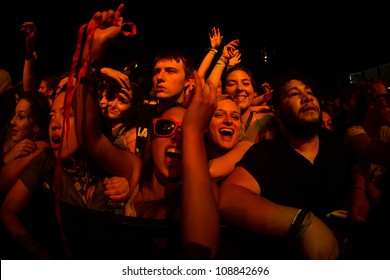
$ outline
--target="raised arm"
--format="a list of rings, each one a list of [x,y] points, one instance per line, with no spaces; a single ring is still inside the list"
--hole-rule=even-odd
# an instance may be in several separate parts
[[[120,86],[125,89],[130,90],[130,82],[128,76],[120,71],[107,67],[103,67],[100,71],[103,76],[106,77],[111,78],[117,81]]]
[[[225,154],[217,158],[211,159],[209,162],[209,170],[211,178],[215,181],[217,181],[229,175],[234,169],[235,165],[242,157],[246,152],[254,143],[253,141],[244,140],[237,143],[234,148],[229,151]]]
[[[239,43],[239,39],[235,39],[228,43],[228,44],[224,46],[222,54],[212,70],[208,78],[217,89],[218,87],[220,82],[225,69],[225,68],[228,64],[229,59],[233,57],[238,51],[237,47]]]
[[[265,82],[261,85],[261,87],[262,93],[259,95],[253,98],[251,105],[252,106],[256,106],[267,105],[267,101],[271,99],[273,91],[270,87],[269,83]]]
[[[96,88],[94,83],[93,74],[89,72],[87,67],[87,74],[80,78],[73,100],[73,105],[75,116],[77,137],[79,142],[86,151],[106,170],[117,176],[124,177],[128,180],[131,192],[139,182],[141,170],[141,160],[137,155],[121,150],[112,144],[110,140],[103,134],[99,125],[101,114],[97,98]],[[108,46],[120,35],[123,19],[121,16],[124,6],[122,3],[116,11],[111,10],[102,12],[95,13],[89,24],[87,32],[93,39],[91,49],[87,42],[82,53],[82,60],[91,63],[96,60],[101,60]],[[95,27],[96,29],[92,32]]]
[[[199,76],[203,79],[205,78],[206,74],[209,69],[212,62],[217,53],[220,46],[223,38],[224,37],[220,35],[220,29],[218,28],[213,27],[211,32],[209,35],[211,46],[211,47],[208,51],[205,57],[202,61],[197,71]]]
[[[183,158],[182,211],[182,230],[184,246],[187,258],[203,259],[215,257],[219,242],[220,228],[219,216],[217,204],[217,194],[212,191],[216,186],[211,180],[208,169],[208,163],[204,139],[204,135],[216,106],[216,90],[208,80],[206,88],[203,88],[203,81],[195,71],[195,90],[193,94],[191,102],[184,117],[182,129],[183,129]]]
[[[292,222],[299,214],[299,209],[278,204],[266,199],[260,195],[260,187],[255,179],[242,167],[236,167],[230,176],[228,176],[220,186],[220,210],[221,215],[228,223],[251,232],[263,235],[268,235],[278,237],[293,238],[305,258],[310,259],[334,259],[338,257],[338,247],[337,240],[332,232],[320,219],[313,215],[302,217],[302,223],[297,225],[297,230],[294,230],[294,236],[291,236],[290,228],[292,227]]]
[[[25,32],[26,40],[26,55],[24,63],[23,74],[23,91],[37,91],[36,79],[35,60],[37,59],[36,46],[35,44],[36,40],[36,32],[37,30],[35,24],[32,22],[24,22],[21,26],[20,30]]]

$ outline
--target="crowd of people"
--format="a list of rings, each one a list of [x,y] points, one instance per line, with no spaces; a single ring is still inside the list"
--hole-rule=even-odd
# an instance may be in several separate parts
[[[390,95],[385,81],[381,78],[365,79],[354,85],[346,85],[340,93],[339,107],[325,108],[320,89],[311,75],[292,69],[278,73],[259,86],[253,73],[241,59],[240,42],[237,38],[224,44],[220,28],[213,27],[209,35],[210,47],[199,65],[184,50],[164,48],[155,55],[152,71],[152,89],[145,88],[127,72],[104,65],[107,50],[123,32],[125,23],[122,15],[125,5],[121,4],[117,9],[96,12],[87,24],[81,26],[71,69],[66,69],[61,77],[49,74],[37,77],[35,44],[36,28],[32,22],[24,23],[20,29],[26,33],[26,54],[21,85],[16,90],[7,79],[2,88],[2,102],[13,108],[2,123],[0,174],[1,206],[1,238],[3,259],[305,259],[386,259],[390,244],[387,221],[390,216],[389,186],[390,142]],[[134,29],[126,34],[135,35],[135,25],[129,25]]]

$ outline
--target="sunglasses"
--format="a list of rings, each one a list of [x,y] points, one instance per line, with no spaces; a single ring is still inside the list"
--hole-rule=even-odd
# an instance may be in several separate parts
[[[154,118],[153,120],[153,124],[154,132],[155,136],[164,137],[170,137],[175,132],[177,128],[181,127],[182,123],[177,121],[165,118]]]

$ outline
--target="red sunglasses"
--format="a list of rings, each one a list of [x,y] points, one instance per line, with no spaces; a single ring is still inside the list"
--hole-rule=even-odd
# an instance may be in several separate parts
[[[169,137],[175,132],[177,128],[181,127],[182,123],[177,121],[166,118],[154,118],[153,121],[154,134],[155,136],[164,137]]]

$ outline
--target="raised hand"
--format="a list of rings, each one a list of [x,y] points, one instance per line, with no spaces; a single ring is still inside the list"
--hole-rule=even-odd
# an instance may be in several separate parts
[[[209,35],[211,46],[211,48],[218,49],[220,46],[223,38],[224,37],[220,35],[220,29],[218,28],[213,27],[211,33]]]
[[[230,58],[228,63],[228,67],[234,67],[235,65],[240,63],[241,61],[241,54],[239,50],[237,48],[234,52],[234,55]]]
[[[106,67],[102,67],[100,71],[104,76],[109,77],[116,80],[122,88],[127,90],[128,92],[130,89],[130,83],[129,79],[127,75],[115,69],[110,68]]]
[[[20,30],[25,32],[26,38],[26,54],[31,55],[35,52],[36,44],[35,46],[36,36],[36,32],[37,30],[35,25],[34,22],[25,22],[21,25]]]
[[[195,85],[193,91],[191,92],[191,96],[188,100],[189,104],[183,121],[183,126],[187,125],[193,129],[199,130],[203,132],[207,129],[208,126],[213,113],[214,113],[216,106],[216,89],[208,79],[206,83],[199,76],[195,70],[194,74],[195,80]]]
[[[227,62],[230,59],[235,56],[235,55],[238,51],[239,39],[236,39],[231,41],[226,45],[224,46],[222,56],[221,54],[221,58],[223,58],[223,60]]]
[[[121,32],[123,22],[123,18],[121,15],[125,7],[125,4],[120,4],[116,11],[112,10],[97,12],[94,14],[89,23],[88,29],[89,33],[92,29],[92,28],[96,28],[93,37],[93,44],[91,53],[91,57],[84,49],[84,58],[90,61],[99,60],[101,59],[108,45],[115,41],[118,37]]]

